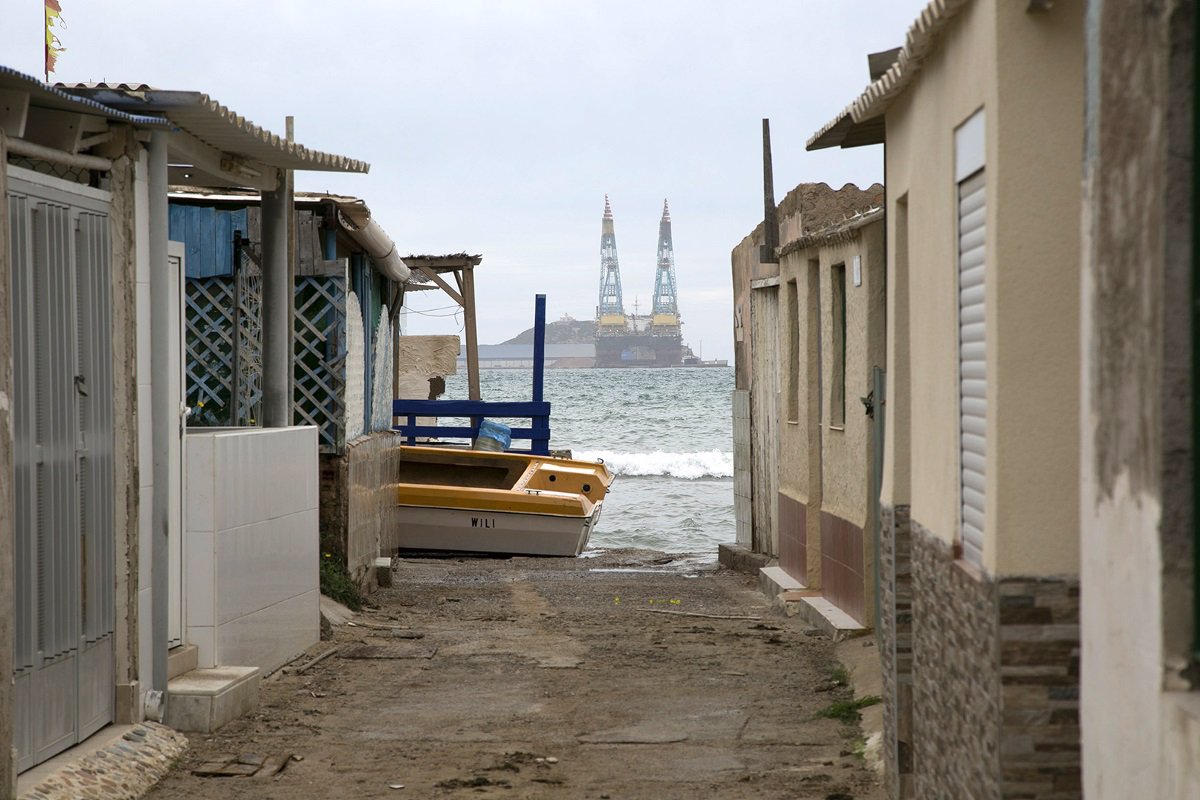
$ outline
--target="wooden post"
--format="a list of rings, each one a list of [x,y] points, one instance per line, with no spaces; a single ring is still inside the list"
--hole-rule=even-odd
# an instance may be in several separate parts
[[[481,400],[476,316],[475,293],[472,265],[463,267],[461,279],[463,288],[464,310],[466,339],[469,400]]]

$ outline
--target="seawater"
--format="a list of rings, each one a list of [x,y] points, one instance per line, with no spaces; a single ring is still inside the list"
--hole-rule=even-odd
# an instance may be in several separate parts
[[[672,552],[705,553],[715,557],[718,544],[735,540],[731,393],[735,384],[732,367],[652,369],[546,369],[543,398],[551,403],[551,448],[571,450],[577,459],[602,459],[617,475],[590,543],[591,548],[636,547]],[[533,389],[531,371],[519,369],[483,369],[479,375],[483,400],[529,400]],[[466,375],[448,376],[446,399],[467,398]],[[509,424],[528,425],[528,421],[500,420]]]

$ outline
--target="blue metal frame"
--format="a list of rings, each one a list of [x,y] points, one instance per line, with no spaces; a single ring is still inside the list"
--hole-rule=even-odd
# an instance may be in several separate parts
[[[527,418],[531,420],[530,427],[512,428],[512,439],[530,440],[529,453],[548,456],[551,432],[549,420],[551,406],[549,402],[524,401],[498,402],[459,400],[407,400],[395,399],[393,403],[393,415],[407,419],[406,423],[394,426],[394,430],[406,437],[406,444],[416,444],[416,437],[463,438],[475,438],[478,433],[478,420],[482,418]],[[472,419],[474,424],[466,426],[417,426],[417,417],[464,417]]]
[[[506,418],[531,419],[530,427],[511,429],[513,440],[530,440],[530,446],[527,452],[537,455],[549,455],[551,403],[543,401],[546,295],[538,294],[535,298],[534,352],[532,391],[533,401],[502,401],[496,402],[464,400],[393,400],[393,416],[406,418],[406,422],[392,427],[406,438],[406,444],[416,444],[416,437],[455,438],[477,438],[480,419],[485,418]],[[471,420],[470,426],[417,426],[417,417],[465,417]]]

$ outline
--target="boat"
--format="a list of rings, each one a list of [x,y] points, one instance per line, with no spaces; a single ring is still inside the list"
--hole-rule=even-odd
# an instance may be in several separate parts
[[[603,463],[516,452],[499,452],[444,447],[400,445],[396,543],[400,550],[417,550],[553,556],[577,556],[584,548],[600,516],[604,498],[613,480],[613,472]]]

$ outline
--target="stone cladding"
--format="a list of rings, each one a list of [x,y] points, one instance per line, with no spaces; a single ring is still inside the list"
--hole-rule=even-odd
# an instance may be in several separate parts
[[[66,765],[20,796],[20,800],[133,800],[141,797],[167,773],[173,764],[187,750],[188,742],[183,735],[166,726],[151,722],[144,722],[135,726],[112,744]]]
[[[969,797],[981,800],[1076,800],[1081,797],[1078,713],[1079,639],[1079,586],[1077,577],[1006,577],[996,580],[955,560],[948,545],[916,522],[911,520],[912,586],[912,689],[913,779],[915,797]]]
[[[912,798],[912,591],[910,514],[908,505],[885,506],[881,507],[880,576],[880,612],[879,629],[881,651],[884,711],[885,780],[888,796],[895,799]]]

